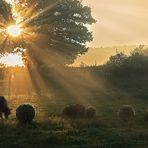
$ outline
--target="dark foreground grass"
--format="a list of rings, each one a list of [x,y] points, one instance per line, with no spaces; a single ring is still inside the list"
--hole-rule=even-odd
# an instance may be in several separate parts
[[[120,148],[118,147],[125,148],[146,148],[148,144],[148,124],[141,121],[142,122],[134,120],[128,123],[124,123],[118,120],[112,122],[112,124],[106,121],[100,121],[98,118],[94,119],[83,119],[75,120],[63,119],[59,117],[52,117],[44,121],[35,121],[32,125],[24,126],[19,125],[15,120],[3,121],[0,122],[0,147],[5,148],[51,148],[49,147],[56,148],[113,148]]]

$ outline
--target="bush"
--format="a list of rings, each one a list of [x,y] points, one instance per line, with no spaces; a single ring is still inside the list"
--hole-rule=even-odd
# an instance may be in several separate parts
[[[74,105],[70,105],[64,108],[64,109],[62,113],[63,116],[65,117],[76,118],[80,118],[85,116],[85,106],[78,104]]]
[[[148,122],[148,110],[146,110],[144,117],[144,121]]]
[[[35,110],[32,105],[27,104],[23,104],[19,106],[16,111],[16,116],[19,122],[23,124],[30,124],[35,116]]]
[[[90,118],[94,118],[96,115],[96,109],[93,107],[91,106],[87,108],[86,111],[86,117]]]
[[[129,105],[123,105],[120,109],[118,113],[120,119],[126,121],[128,121],[132,119],[132,117],[133,119],[135,115],[135,111],[133,107]]]

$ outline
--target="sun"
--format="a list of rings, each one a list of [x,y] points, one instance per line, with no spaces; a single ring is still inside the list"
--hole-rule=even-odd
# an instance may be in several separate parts
[[[12,26],[8,26],[7,30],[6,30],[9,35],[13,37],[19,37],[17,36],[21,35],[21,28],[17,25],[10,25]]]

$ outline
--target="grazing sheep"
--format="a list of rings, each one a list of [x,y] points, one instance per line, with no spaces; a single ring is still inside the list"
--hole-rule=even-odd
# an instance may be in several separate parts
[[[86,109],[86,114],[85,112],[86,116],[86,117],[90,118],[94,118],[96,115],[96,109],[94,107],[90,106],[87,108]]]
[[[128,121],[134,117],[135,115],[135,110],[132,106],[128,105],[123,105],[120,109],[118,113],[120,119],[125,120],[123,121]]]
[[[3,115],[4,115],[5,119],[9,119],[8,118],[11,113],[11,110],[8,106],[8,105],[7,101],[4,96],[0,96],[0,118],[3,119]]]
[[[63,113],[62,111],[62,115],[65,117],[74,118],[80,118],[85,117],[85,106],[78,104],[74,105],[70,105],[64,108]]]
[[[35,116],[35,110],[32,106],[32,105],[27,104],[23,104],[19,106],[16,110],[16,116],[19,122],[23,124],[30,124]]]

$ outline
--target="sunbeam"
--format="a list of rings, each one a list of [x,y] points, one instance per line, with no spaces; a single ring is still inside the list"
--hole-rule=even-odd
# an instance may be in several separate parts
[[[57,3],[58,2],[54,2],[53,4],[48,6],[42,10],[33,15],[29,18],[27,16],[25,17],[24,15],[24,20],[20,22],[22,25],[30,23],[32,21],[37,18],[42,17],[45,12],[49,11],[50,13],[50,11]],[[42,21],[43,17],[42,19],[39,21]]]
[[[34,85],[38,88],[35,90],[39,90],[41,91],[44,88],[51,90],[54,88],[52,88],[53,86],[51,85],[50,87],[50,82],[51,84],[55,85],[63,90],[63,92],[67,92],[66,93],[65,95],[69,96],[74,102],[78,102],[87,105],[91,105],[91,101],[90,103],[87,98],[88,98],[91,96],[90,89],[91,91],[91,86],[96,86],[98,89],[98,84],[97,82],[90,73],[86,74],[85,75],[85,79],[83,76],[84,81],[82,82],[84,83],[76,81],[68,80],[68,75],[66,75],[66,71],[68,71],[68,70],[58,67],[58,68],[53,65],[51,70],[50,68],[49,68],[49,72],[52,71],[51,78],[47,80],[49,81],[48,83],[43,79],[43,75],[41,75],[41,71],[37,70],[36,67],[32,68],[36,71],[32,72],[32,73],[34,76],[39,78],[38,80],[34,80],[36,81],[36,85]],[[42,51],[40,47],[35,44],[31,42],[30,43],[28,47],[28,48],[34,51],[35,51],[37,57],[42,61],[43,65],[47,65],[46,66],[50,65],[49,67],[52,65],[49,60],[49,57],[54,58],[57,56],[57,52],[51,54],[50,52],[46,51]],[[57,61],[59,60],[59,61],[63,60],[64,57],[61,57],[63,56],[59,54]],[[82,76],[82,72],[78,73],[77,72],[77,77],[81,77]],[[100,89],[101,91],[101,85],[99,85]],[[103,88],[102,87],[102,92],[105,93],[107,92],[103,92]],[[33,59],[32,57],[31,59]],[[40,87],[41,86],[43,87]],[[57,93],[58,95],[58,92]]]
[[[85,82],[80,82],[67,79],[69,77],[66,73],[69,71],[63,66],[67,64],[67,59],[72,63],[71,56],[75,58],[87,50],[85,47],[85,40],[92,40],[91,34],[87,29],[87,27],[79,22],[79,16],[75,15],[71,16],[74,19],[78,19],[77,23],[78,27],[74,22],[71,22],[71,18],[66,19],[63,12],[58,12],[58,9],[65,10],[63,3],[60,4],[61,1],[55,1],[51,0],[46,5],[40,1],[37,5],[35,1],[28,1],[28,3],[25,1],[20,2],[14,1],[6,1],[11,5],[12,11],[12,15],[13,19],[9,22],[0,25],[2,30],[1,34],[4,34],[1,45],[1,49],[13,54],[1,59],[9,68],[15,66],[21,67],[22,65],[21,73],[17,73],[15,70],[15,76],[12,80],[12,85],[8,96],[12,99],[12,96],[24,94],[29,96],[25,98],[30,98],[29,102],[34,101],[30,99],[32,99],[45,108],[49,108],[51,101],[55,103],[55,105],[57,101],[60,101],[62,107],[63,101],[63,97],[59,98],[61,92],[66,98],[85,105],[91,105],[91,102],[87,99],[91,94],[89,90],[91,86],[89,85],[97,85],[94,80],[89,74],[83,79]],[[84,14],[85,19],[91,22],[96,22],[91,16],[85,16]],[[70,40],[69,35],[73,34],[74,32],[74,36]],[[25,52],[15,48],[17,48],[26,49]],[[18,55],[14,55],[19,51],[20,54],[17,62]],[[79,77],[83,74],[78,72],[76,75]],[[86,32],[86,37],[80,35]],[[63,21],[65,19],[63,24],[61,25],[59,21]],[[63,19],[61,19],[59,14],[62,14]],[[38,10],[38,6],[44,4],[44,6],[40,6]],[[70,27],[69,24],[73,24],[71,25],[75,27]],[[33,98],[33,92],[36,96]],[[10,74],[7,78],[11,78]],[[45,113],[47,117],[49,113]],[[81,6],[86,11],[85,7]],[[50,99],[54,96],[55,99]],[[78,4],[81,8],[79,1]],[[67,8],[69,12],[69,7]],[[61,67],[59,66],[63,63]],[[87,80],[88,76],[90,78]]]

